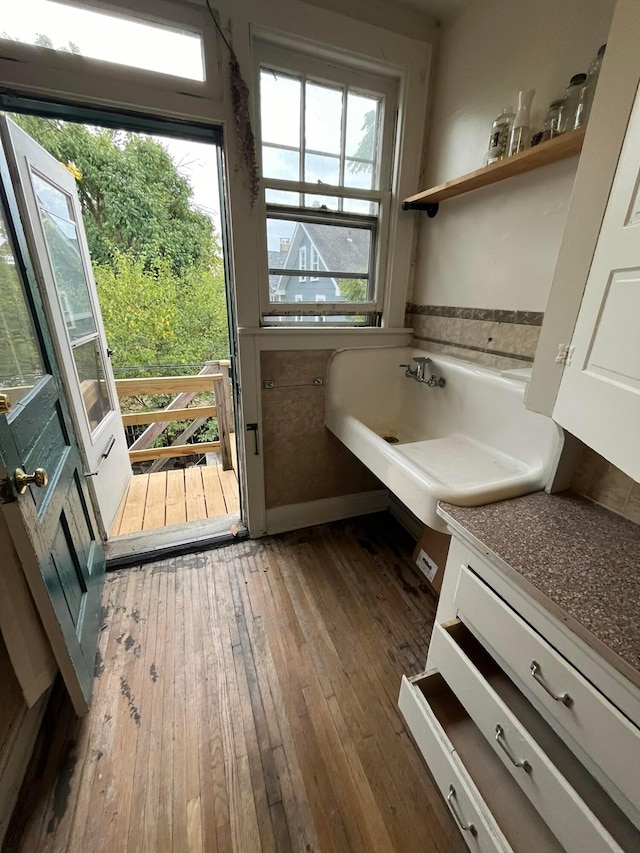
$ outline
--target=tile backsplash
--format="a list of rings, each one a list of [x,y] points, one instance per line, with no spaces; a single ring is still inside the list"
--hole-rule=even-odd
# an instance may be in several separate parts
[[[414,344],[434,351],[449,354],[493,368],[502,369],[525,367],[532,364],[542,323],[543,313],[537,312],[408,304],[406,314],[406,325],[414,328]]]
[[[585,447],[582,453],[571,484],[572,490],[591,499],[636,523],[640,523],[640,483],[636,482],[593,450]]]
[[[275,387],[262,390],[262,418],[266,508],[272,508],[378,489],[381,484],[344,446],[324,425],[325,401],[325,385],[313,385],[313,380],[320,377],[326,382],[327,365],[333,350],[277,351],[261,353],[261,382],[272,381]]]

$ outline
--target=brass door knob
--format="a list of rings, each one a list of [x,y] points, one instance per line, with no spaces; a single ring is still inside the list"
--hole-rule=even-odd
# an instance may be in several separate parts
[[[47,486],[49,481],[47,471],[43,468],[37,468],[33,474],[26,474],[23,469],[17,468],[14,473],[14,481],[17,492],[21,495],[25,494],[29,485],[33,484],[39,488],[43,488]]]

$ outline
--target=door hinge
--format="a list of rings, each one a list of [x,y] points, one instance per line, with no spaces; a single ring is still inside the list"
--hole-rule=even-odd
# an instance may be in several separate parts
[[[565,366],[569,366],[571,363],[573,353],[575,348],[573,345],[565,344],[559,344],[557,354],[555,359],[555,363]]]

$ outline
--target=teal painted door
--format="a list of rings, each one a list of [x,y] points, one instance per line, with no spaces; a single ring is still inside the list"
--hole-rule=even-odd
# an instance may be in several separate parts
[[[0,391],[0,482],[0,510],[5,517],[37,607],[76,710],[81,714],[88,709],[91,695],[105,561],[89,501],[83,470],[61,389],[60,378],[28,252],[4,152],[0,149]],[[14,475],[19,468],[32,475],[38,468],[46,471],[46,477],[19,490]]]

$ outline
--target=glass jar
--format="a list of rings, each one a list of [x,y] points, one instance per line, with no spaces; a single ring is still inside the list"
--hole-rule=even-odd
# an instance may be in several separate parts
[[[574,123],[575,128],[586,125],[589,117],[601,67],[606,48],[606,44],[600,47],[596,56],[589,67],[586,80],[581,89],[576,112],[576,117]]]
[[[574,75],[571,79],[566,91],[559,110],[558,133],[564,133],[575,128],[576,115],[581,92],[583,85],[587,78],[586,74],[582,73]]]
[[[540,141],[543,142],[555,137],[558,135],[558,125],[560,114],[560,109],[563,102],[562,98],[551,102],[547,114],[545,118],[542,130],[542,135]]]
[[[485,164],[488,165],[497,162],[506,156],[511,126],[514,118],[514,114],[511,107],[505,107],[500,115],[492,124],[488,149],[485,159]]]

